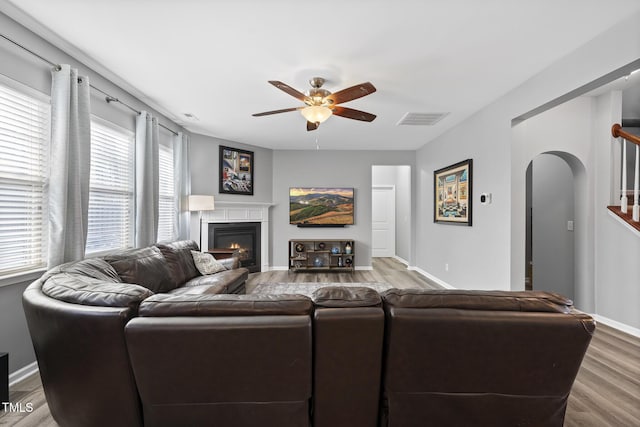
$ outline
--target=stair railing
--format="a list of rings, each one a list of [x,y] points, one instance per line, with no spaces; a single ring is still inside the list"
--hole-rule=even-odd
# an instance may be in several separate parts
[[[634,192],[634,202],[632,210],[632,221],[636,222],[640,222],[640,206],[639,202],[640,188],[640,137],[629,133],[623,130],[621,124],[614,124],[611,129],[612,135],[616,138],[622,138],[622,178],[621,193],[622,195],[620,209],[623,214],[627,214],[628,210],[627,181],[626,141],[628,141],[635,144]]]

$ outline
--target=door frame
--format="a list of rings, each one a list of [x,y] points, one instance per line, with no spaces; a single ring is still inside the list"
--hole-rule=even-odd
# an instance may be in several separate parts
[[[371,225],[372,237],[372,258],[381,256],[375,255],[375,249],[373,246],[373,230],[374,232],[373,223],[373,194],[376,190],[391,191],[393,198],[393,207],[392,211],[393,215],[392,217],[393,221],[392,228],[392,249],[393,255],[390,256],[395,257],[397,252],[396,243],[396,229],[397,225],[396,212],[396,185],[372,185],[371,192],[372,190],[372,221]]]

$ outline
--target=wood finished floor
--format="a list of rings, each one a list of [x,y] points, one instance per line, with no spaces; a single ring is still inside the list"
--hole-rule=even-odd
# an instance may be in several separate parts
[[[640,426],[640,339],[601,324],[599,324],[593,339],[583,361],[569,399],[565,422],[565,427],[623,427]],[[414,271],[408,271],[402,264],[390,258],[374,259],[372,272],[359,270],[352,273],[289,273],[285,271],[277,271],[251,274],[247,284],[249,292],[257,283],[278,282],[387,282],[398,288],[440,288],[437,284],[431,282]],[[28,414],[4,412],[0,406],[0,426],[23,427],[57,427],[58,425],[51,417],[44,395],[39,375],[35,374],[10,388],[10,402],[24,404],[32,403],[34,411]]]

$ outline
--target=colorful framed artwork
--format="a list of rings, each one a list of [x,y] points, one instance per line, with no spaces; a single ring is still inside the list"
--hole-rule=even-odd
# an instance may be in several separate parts
[[[434,171],[434,222],[439,223],[465,225],[472,226],[472,159],[468,159],[447,167]]]
[[[249,195],[253,195],[254,188],[253,179],[255,174],[254,165],[254,152],[223,146],[219,146],[219,193]]]

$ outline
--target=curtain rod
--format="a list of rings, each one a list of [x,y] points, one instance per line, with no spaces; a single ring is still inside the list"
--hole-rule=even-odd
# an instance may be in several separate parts
[[[26,47],[3,34],[0,32],[0,37],[6,40],[41,60],[42,61],[47,63],[53,67],[57,71],[61,71],[61,66],[38,54]],[[116,102],[121,104],[128,108],[137,114],[141,114],[141,111],[137,110],[124,102],[91,84],[89,86],[93,89],[105,95],[105,99],[107,103]],[[159,122],[158,121],[159,126],[165,129],[173,134],[177,136],[179,134],[168,127]]]

